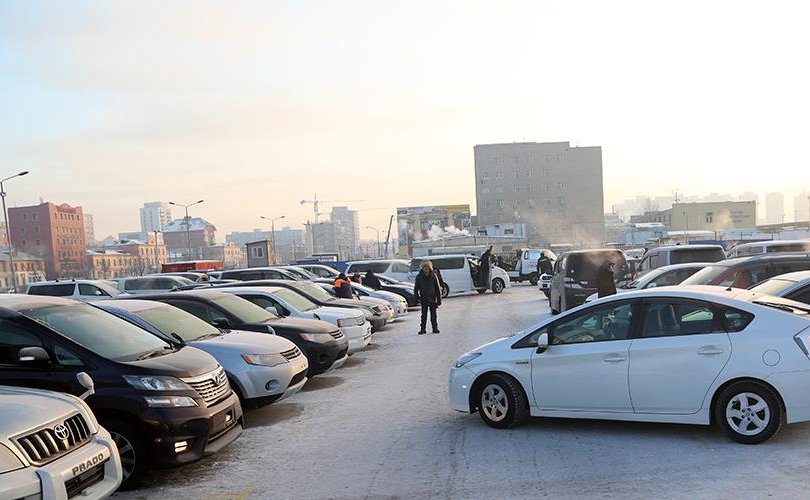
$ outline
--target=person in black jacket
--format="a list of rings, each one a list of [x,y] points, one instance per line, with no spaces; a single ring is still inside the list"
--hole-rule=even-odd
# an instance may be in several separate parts
[[[615,285],[614,274],[614,263],[607,259],[597,270],[596,276],[598,297],[600,298],[616,294],[617,290]]]
[[[426,324],[428,310],[430,313],[430,320],[432,328],[432,332],[436,334],[440,333],[437,321],[437,308],[441,303],[441,286],[438,277],[433,269],[432,264],[429,260],[424,260],[421,265],[421,269],[415,280],[413,293],[421,305],[421,320],[419,334],[421,335],[426,333]]]
[[[489,288],[490,284],[489,276],[490,276],[491,259],[492,245],[488,249],[483,252],[480,258],[479,277],[479,287]]]
[[[335,291],[336,296],[340,298],[345,298],[350,299],[354,298],[354,294],[353,289],[351,285],[351,281],[347,278],[345,274],[340,273],[338,278],[335,281],[333,287]]]
[[[379,279],[370,268],[366,273],[362,281],[364,285],[369,287],[375,290],[379,290],[383,287]]]

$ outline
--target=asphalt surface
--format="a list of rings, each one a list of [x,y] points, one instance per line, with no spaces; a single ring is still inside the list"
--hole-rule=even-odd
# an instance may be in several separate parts
[[[499,296],[490,294],[450,297],[439,309],[440,334],[418,336],[418,310],[375,335],[368,349],[351,357],[343,368],[311,379],[303,391],[289,399],[246,414],[247,427],[240,439],[218,454],[180,469],[154,471],[139,490],[115,494],[117,498],[227,499],[250,498],[308,499],[313,498],[478,498],[494,499],[540,497],[722,498],[755,497],[795,498],[807,496],[807,479],[810,454],[810,424],[788,425],[770,441],[753,447],[733,443],[713,427],[558,419],[533,419],[513,430],[496,430],[485,426],[478,416],[452,412],[447,404],[447,380],[450,363],[460,354],[498,336],[528,327],[549,315],[547,303],[535,287],[517,285]]]

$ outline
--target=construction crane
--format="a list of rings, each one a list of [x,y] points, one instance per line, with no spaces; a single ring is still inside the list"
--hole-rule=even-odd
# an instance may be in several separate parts
[[[315,194],[312,200],[301,200],[299,204],[312,204],[314,209],[314,223],[318,224],[318,219],[321,214],[319,211],[319,203],[343,203],[358,202],[362,202],[362,200],[320,200],[317,198],[317,194]]]

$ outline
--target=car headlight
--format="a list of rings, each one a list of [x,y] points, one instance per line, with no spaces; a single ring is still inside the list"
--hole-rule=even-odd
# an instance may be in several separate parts
[[[143,397],[149,407],[159,407],[157,408],[173,407],[177,408],[194,407],[198,406],[196,402],[193,398],[186,396],[151,396],[147,397]]]
[[[140,390],[157,391],[188,390],[192,390],[188,385],[175,377],[165,376],[148,376],[124,375],[123,379],[133,387]]]
[[[323,343],[328,342],[335,339],[332,335],[327,333],[321,334],[322,333],[317,334],[309,333],[300,333],[299,336],[304,340],[312,342]]]
[[[22,468],[24,465],[20,460],[9,448],[2,444],[0,444],[0,474],[1,474]]]
[[[289,361],[279,353],[273,354],[242,354],[243,360],[249,364],[254,365],[271,367],[283,364]]]
[[[482,355],[482,353],[478,352],[471,352],[463,355],[458,358],[455,363],[455,368],[459,368]]]
[[[360,317],[352,317],[354,318],[337,319],[337,326],[341,328],[345,327],[360,326],[364,323],[364,318]]]

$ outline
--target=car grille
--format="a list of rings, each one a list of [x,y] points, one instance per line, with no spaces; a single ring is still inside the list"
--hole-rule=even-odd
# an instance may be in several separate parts
[[[221,367],[217,369],[198,377],[183,379],[183,381],[193,388],[202,398],[208,407],[220,401],[231,394],[231,389],[224,369]]]
[[[357,318],[357,325],[360,326],[364,325],[366,322],[366,320],[364,316],[361,316]]]
[[[344,337],[343,333],[339,330],[337,330],[335,331],[330,333],[331,336],[336,339],[340,339]]]
[[[300,349],[296,346],[286,351],[282,351],[280,354],[286,358],[287,360],[291,360],[296,358],[301,355],[301,353]]]
[[[293,376],[289,384],[290,387],[295,385],[305,378],[307,373],[307,369],[304,369],[298,373]]]
[[[86,489],[95,484],[103,480],[104,476],[104,462],[92,468],[78,476],[65,482],[65,487],[68,499],[79,495]]]
[[[76,414],[64,420],[53,422],[36,431],[16,439],[17,444],[32,464],[37,465],[45,464],[88,442],[91,438],[91,431],[81,414]]]

